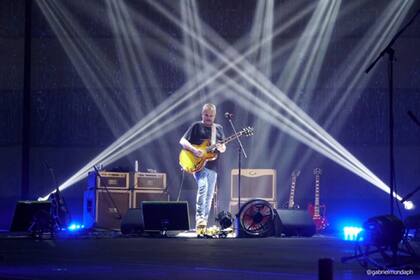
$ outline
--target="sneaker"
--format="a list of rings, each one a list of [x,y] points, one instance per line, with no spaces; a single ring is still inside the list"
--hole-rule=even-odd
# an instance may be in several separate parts
[[[206,220],[202,218],[198,218],[196,221],[196,229],[197,237],[204,237],[206,232],[207,225],[207,221]]]
[[[217,238],[219,236],[220,232],[220,228],[217,227],[217,226],[213,226],[209,228],[206,228],[205,236],[209,238]]]
[[[196,233],[198,238],[202,238],[205,237],[206,231],[206,226],[204,225],[197,225],[196,229]]]

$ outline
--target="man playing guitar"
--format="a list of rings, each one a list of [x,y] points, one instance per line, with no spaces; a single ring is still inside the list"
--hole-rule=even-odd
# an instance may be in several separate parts
[[[225,138],[222,125],[214,123],[216,115],[216,105],[208,103],[203,106],[201,115],[202,119],[201,121],[194,122],[188,129],[180,140],[179,142],[184,149],[192,152],[194,156],[200,158],[206,155],[203,150],[197,148],[193,145],[199,145],[206,141],[211,145],[215,145],[215,153],[224,153],[226,149],[225,144],[217,143]],[[203,168],[193,173],[193,175],[198,187],[196,202],[196,228],[197,236],[200,237],[204,236],[206,231],[208,217],[209,215],[217,178],[217,160],[209,160]]]

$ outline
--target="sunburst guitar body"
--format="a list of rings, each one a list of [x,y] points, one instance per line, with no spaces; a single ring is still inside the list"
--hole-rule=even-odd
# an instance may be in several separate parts
[[[192,145],[196,148],[200,150],[204,153],[202,157],[196,157],[190,150],[182,149],[179,155],[179,163],[183,170],[189,173],[194,173],[199,171],[203,169],[208,161],[212,161],[217,159],[218,155],[215,144],[211,145],[209,140],[205,140],[199,145]],[[217,143],[226,144],[233,140],[242,136],[249,136],[253,135],[254,131],[252,127],[247,127],[225,139]]]
[[[216,151],[209,151],[207,150],[210,145],[209,141],[205,140],[199,145],[192,145],[197,149],[201,150],[204,154],[203,157],[196,157],[190,150],[182,149],[179,155],[179,162],[184,171],[189,173],[193,173],[202,170],[207,162],[207,161],[211,161],[217,159],[218,155]]]

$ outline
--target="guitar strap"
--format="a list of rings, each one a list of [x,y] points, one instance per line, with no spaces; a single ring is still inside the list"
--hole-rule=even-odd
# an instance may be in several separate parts
[[[211,145],[217,144],[216,143],[216,135],[217,135],[216,131],[216,127],[214,123],[212,124],[211,139]]]

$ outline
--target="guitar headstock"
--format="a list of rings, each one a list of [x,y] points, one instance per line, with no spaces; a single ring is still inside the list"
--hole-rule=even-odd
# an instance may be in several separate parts
[[[252,136],[254,133],[254,128],[252,127],[248,127],[250,126],[247,127],[242,129],[240,133],[241,134],[245,136]]]
[[[318,168],[315,168],[313,171],[314,175],[321,175],[322,173],[322,169]]]
[[[301,171],[299,170],[295,170],[293,171],[291,176],[296,178],[297,177],[299,176]]]

